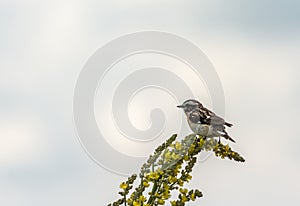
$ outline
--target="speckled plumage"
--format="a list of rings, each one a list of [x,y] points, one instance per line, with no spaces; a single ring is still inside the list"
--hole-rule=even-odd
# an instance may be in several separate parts
[[[190,127],[193,132],[202,136],[207,137],[223,137],[232,141],[233,142],[235,142],[228,134],[225,129],[227,128],[225,126],[231,127],[232,125],[224,120],[224,119],[218,116],[213,112],[203,106],[201,103],[196,100],[192,99],[188,100],[186,100],[182,105],[176,106],[183,109],[187,117],[187,120]]]

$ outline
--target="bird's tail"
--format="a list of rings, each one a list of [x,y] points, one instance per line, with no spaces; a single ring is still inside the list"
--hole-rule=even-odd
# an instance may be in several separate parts
[[[225,121],[225,125],[229,127],[233,126],[233,124],[226,122]]]
[[[223,138],[227,139],[235,143],[235,140],[230,137],[227,133],[224,134],[220,136],[225,137]]]

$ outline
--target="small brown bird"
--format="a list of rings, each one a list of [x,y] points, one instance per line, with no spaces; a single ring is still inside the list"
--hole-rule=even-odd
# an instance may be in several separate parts
[[[187,120],[190,127],[193,132],[202,136],[207,137],[219,137],[219,141],[220,141],[220,137],[224,137],[225,139],[229,139],[230,141],[235,142],[228,134],[225,130],[225,126],[231,127],[233,125],[227,122],[222,118],[218,116],[214,113],[208,109],[204,107],[201,103],[196,100],[192,99],[188,100],[187,100],[181,105],[176,106],[183,109],[187,117]]]

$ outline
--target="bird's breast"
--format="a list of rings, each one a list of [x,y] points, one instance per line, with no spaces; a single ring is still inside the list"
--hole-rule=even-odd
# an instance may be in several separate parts
[[[189,125],[191,129],[193,132],[202,136],[212,136],[212,131],[213,129],[211,125],[197,123],[189,122]]]

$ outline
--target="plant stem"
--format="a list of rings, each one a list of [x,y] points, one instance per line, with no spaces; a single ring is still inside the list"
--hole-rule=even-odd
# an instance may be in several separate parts
[[[156,193],[157,187],[157,181],[155,181],[151,192],[151,195],[147,203],[147,204],[152,205],[153,205],[155,199],[155,195],[154,194]]]

